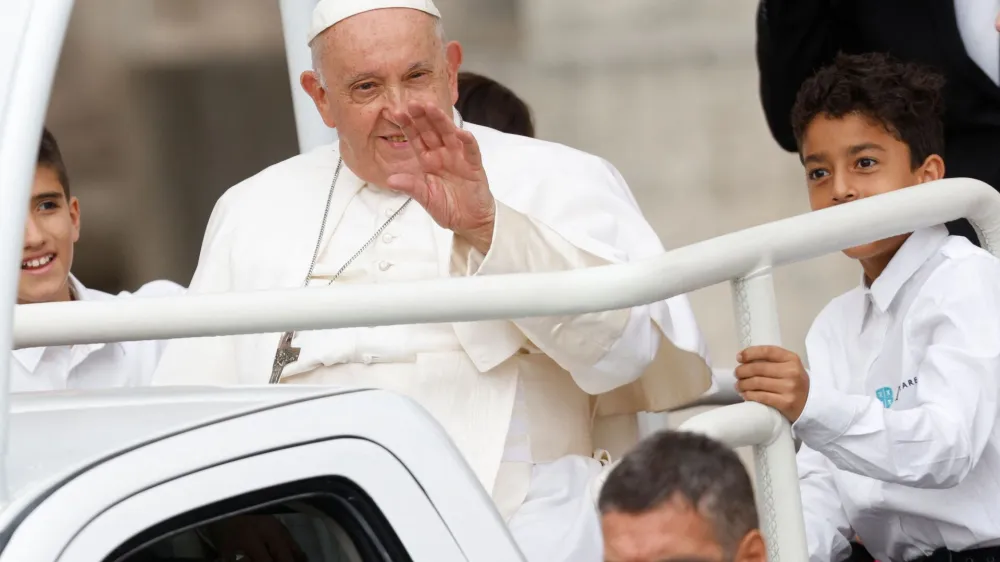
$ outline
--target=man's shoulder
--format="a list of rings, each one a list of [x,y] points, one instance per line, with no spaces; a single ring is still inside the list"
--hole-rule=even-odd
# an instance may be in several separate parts
[[[605,173],[615,168],[601,157],[560,143],[506,133],[486,127],[469,123],[464,126],[476,137],[488,166],[492,164],[520,170],[551,170],[564,173],[578,171],[585,174],[597,171]],[[517,163],[517,166],[509,167],[507,163]]]
[[[300,180],[316,174],[332,173],[336,166],[336,155],[338,151],[336,144],[326,144],[271,165],[228,189],[222,198],[230,202],[238,199],[275,196],[287,196],[288,190],[304,184]],[[273,188],[279,183],[283,188],[279,190]]]

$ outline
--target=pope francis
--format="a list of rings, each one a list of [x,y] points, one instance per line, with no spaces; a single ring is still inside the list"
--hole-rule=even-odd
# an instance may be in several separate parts
[[[338,132],[336,142],[272,166],[232,188],[216,203],[189,292],[239,291],[355,283],[388,283],[440,277],[566,270],[641,259],[664,251],[617,171],[604,160],[567,147],[468,124],[454,111],[462,47],[445,39],[439,12],[431,0],[321,0],[315,9],[309,39],[315,67],[300,79],[326,124]],[[687,301],[682,298],[625,310],[553,318],[379,327],[181,340],[170,343],[155,378],[156,384],[300,384],[376,386],[402,393],[419,402],[444,426],[494,500],[529,562],[601,561],[600,531],[589,488],[603,466],[595,457],[594,419],[667,408],[701,395],[710,385],[703,347]]]

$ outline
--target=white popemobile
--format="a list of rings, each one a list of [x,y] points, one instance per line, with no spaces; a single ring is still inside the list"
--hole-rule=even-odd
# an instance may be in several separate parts
[[[198,535],[201,526],[250,512],[274,515],[311,531],[310,561],[505,562],[523,560],[491,500],[440,426],[414,402],[380,390],[295,387],[161,388],[9,396],[9,364],[0,361],[0,562],[210,561]],[[565,273],[453,279],[394,286],[391,292],[372,287],[321,294],[301,290],[14,307],[24,221],[42,123],[73,0],[4,0],[0,5],[0,199],[4,215],[0,223],[0,357],[10,348],[343,327],[555,315],[615,309],[653,302],[722,282],[731,281],[742,344],[780,344],[770,269],[960,217],[970,217],[991,252],[1000,248],[1000,195],[983,183],[967,179],[945,180],[767,224],[672,251],[648,261]],[[792,440],[788,424],[775,412],[758,404],[741,402],[690,419],[684,428],[705,432],[732,446],[755,446],[758,504],[771,560],[804,561],[806,551]],[[309,50],[300,44],[314,0],[280,0],[292,80],[308,63]],[[326,142],[308,99],[294,95],[300,146]]]

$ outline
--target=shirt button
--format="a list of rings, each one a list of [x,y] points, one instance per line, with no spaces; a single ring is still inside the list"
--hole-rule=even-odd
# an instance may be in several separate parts
[[[384,213],[386,217],[390,217],[395,213],[395,209],[390,208],[386,208],[384,212]]]
[[[369,354],[365,354],[362,356],[362,360],[364,364],[368,365],[372,364],[372,363],[374,359],[373,355]]]
[[[392,265],[393,264],[387,261],[382,261],[380,262],[379,262],[378,266],[381,271],[387,271]]]
[[[391,234],[387,233],[382,236],[382,241],[387,244],[391,243],[395,238],[395,236]]]

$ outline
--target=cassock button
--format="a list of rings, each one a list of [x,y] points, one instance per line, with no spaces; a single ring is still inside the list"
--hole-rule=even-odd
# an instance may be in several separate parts
[[[385,233],[382,237],[382,241],[387,244],[391,243],[395,238],[395,236],[391,234],[387,233]]]
[[[382,261],[380,262],[379,262],[378,266],[381,271],[387,271],[392,265],[393,264],[387,261]]]
[[[390,208],[386,208],[384,212],[386,217],[390,217],[395,213],[395,209]]]

